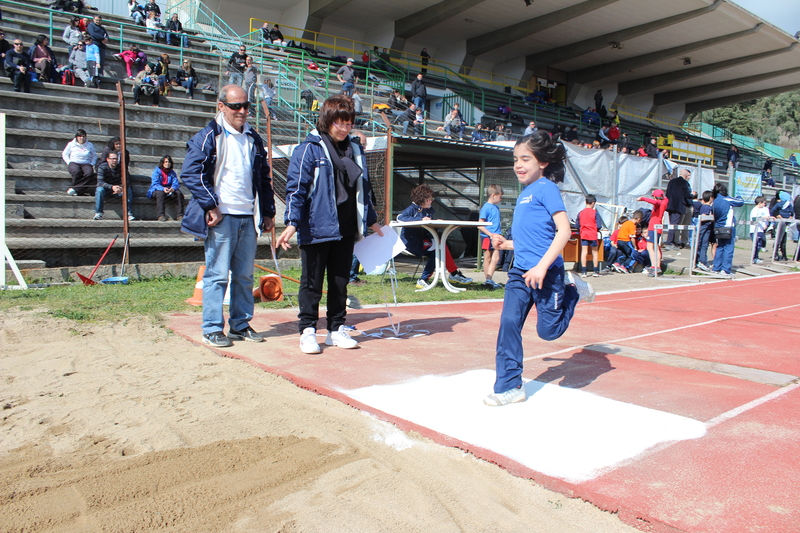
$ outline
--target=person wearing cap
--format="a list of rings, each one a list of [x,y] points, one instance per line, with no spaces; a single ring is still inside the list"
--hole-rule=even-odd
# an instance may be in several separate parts
[[[339,81],[343,84],[342,89],[342,93],[351,96],[357,80],[353,66],[354,60],[353,58],[347,58],[346,63],[337,71],[336,76]]]
[[[159,104],[158,77],[155,73],[155,64],[151,62],[146,64],[143,70],[139,72],[134,81],[133,94],[134,100],[133,105],[139,105],[139,101],[142,94],[152,96],[152,105],[157,108]]]

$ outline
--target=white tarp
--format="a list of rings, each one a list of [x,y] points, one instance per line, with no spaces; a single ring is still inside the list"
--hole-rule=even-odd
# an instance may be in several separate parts
[[[569,217],[573,220],[585,206],[584,193],[578,181],[580,181],[588,194],[594,194],[599,202],[620,205],[632,210],[649,206],[636,200],[641,196],[650,196],[652,190],[658,186],[663,167],[659,160],[617,153],[606,150],[583,149],[570,144],[566,144],[568,158],[567,173],[561,188]],[[613,187],[616,180],[614,159],[618,157],[618,168],[619,178],[616,192]],[[612,226],[613,221],[603,216],[607,225]]]

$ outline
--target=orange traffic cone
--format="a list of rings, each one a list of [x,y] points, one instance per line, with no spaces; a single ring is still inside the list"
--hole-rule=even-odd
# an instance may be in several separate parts
[[[258,285],[254,290],[252,295],[256,298],[260,298],[261,302],[278,301],[283,301],[282,282],[280,277],[275,275],[260,276]]]
[[[204,265],[199,267],[198,273],[194,290],[193,296],[186,300],[185,301],[191,305],[196,306],[202,306],[203,296],[203,278],[206,268]]]

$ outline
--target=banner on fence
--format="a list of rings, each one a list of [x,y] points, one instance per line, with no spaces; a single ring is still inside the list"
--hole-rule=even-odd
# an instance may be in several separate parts
[[[739,172],[737,171],[735,175],[735,194],[743,199],[747,203],[753,202],[755,198],[761,195],[761,179],[759,174],[743,172]]]

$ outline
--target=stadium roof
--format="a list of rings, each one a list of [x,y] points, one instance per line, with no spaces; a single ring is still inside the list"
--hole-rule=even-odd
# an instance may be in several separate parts
[[[435,59],[525,80],[535,76],[568,84],[568,101],[578,106],[590,106],[596,89],[603,89],[606,104],[612,102],[681,119],[684,114],[800,88],[800,49],[795,38],[728,0],[533,0],[529,7],[524,0],[406,0],[400,2],[365,0],[308,0],[308,13],[298,16],[296,0],[269,0],[266,5],[251,0],[239,0],[258,13],[267,8],[282,15],[280,22],[417,54],[424,46]]]

